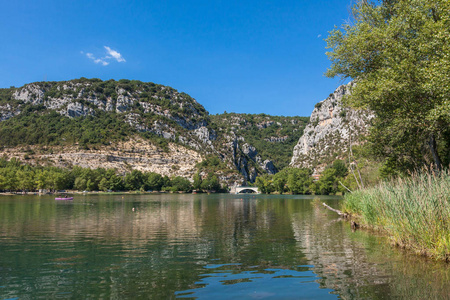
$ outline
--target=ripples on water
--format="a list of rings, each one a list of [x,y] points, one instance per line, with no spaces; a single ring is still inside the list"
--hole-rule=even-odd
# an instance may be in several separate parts
[[[363,231],[351,232],[349,226],[332,213],[314,205],[311,197],[295,196],[173,195],[130,195],[126,196],[77,196],[74,201],[54,201],[51,197],[21,196],[0,198],[0,298],[39,299],[57,298],[68,299],[168,299],[181,298],[204,299],[406,299],[448,299],[450,274],[448,265],[410,256],[390,247],[386,240]],[[323,198],[328,204],[336,206],[340,201],[335,198]]]
[[[196,288],[175,293],[178,298],[215,299],[296,299],[300,298],[305,299],[336,299],[338,297],[329,293],[333,291],[329,289],[320,289],[320,285],[315,281],[319,278],[311,270],[313,266],[298,266],[298,270],[282,269],[268,269],[258,270],[258,266],[249,267],[247,271],[242,269],[240,264],[231,264],[225,265],[221,264],[219,265],[210,265],[204,266],[210,273],[202,274],[199,281],[195,283]]]

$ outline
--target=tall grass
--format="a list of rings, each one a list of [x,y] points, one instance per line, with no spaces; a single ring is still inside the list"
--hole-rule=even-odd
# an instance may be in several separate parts
[[[443,172],[439,174],[415,174],[408,178],[401,178],[394,181],[381,183],[376,187],[357,191],[346,195],[343,206],[344,211],[358,218],[361,224],[383,230],[391,237],[394,243],[402,247],[408,248],[418,253],[440,259],[450,260],[450,172]]]

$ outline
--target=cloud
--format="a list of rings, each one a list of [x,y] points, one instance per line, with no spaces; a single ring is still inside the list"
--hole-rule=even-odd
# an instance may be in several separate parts
[[[99,58],[98,58],[92,53],[85,53],[87,58],[91,59],[94,63],[99,64],[106,66],[110,64],[110,60],[114,59],[118,62],[126,62],[126,61],[120,53],[115,50],[114,50],[107,46],[104,46],[107,55],[103,57]],[[81,54],[84,54],[84,51],[80,51]]]
[[[319,38],[323,35],[320,34],[316,37]]]
[[[107,53],[114,58],[119,62],[126,62],[126,61],[119,52],[116,51],[111,49],[110,47],[106,46],[103,47],[107,50]]]

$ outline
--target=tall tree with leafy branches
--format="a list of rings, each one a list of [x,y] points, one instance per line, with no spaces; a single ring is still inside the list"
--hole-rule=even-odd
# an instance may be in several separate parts
[[[332,63],[325,75],[332,77],[339,76],[343,79],[354,79],[350,95],[344,100],[352,107],[370,109],[375,114],[369,138],[374,153],[385,159],[385,167],[396,172],[403,172],[433,164],[438,170],[450,163],[450,0],[390,0],[378,1],[358,0],[353,9],[353,18],[349,23],[331,31],[326,41],[330,50],[327,54]]]

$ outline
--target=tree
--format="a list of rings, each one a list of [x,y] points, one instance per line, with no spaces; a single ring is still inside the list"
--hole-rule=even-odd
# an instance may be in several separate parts
[[[255,183],[258,188],[261,192],[265,194],[269,194],[273,192],[275,189],[272,183],[273,178],[274,177],[268,174],[263,174],[265,175],[259,176],[257,177]]]
[[[320,178],[316,183],[316,193],[320,194],[325,195],[336,192],[337,190],[336,169],[332,168],[328,168],[322,173]]]
[[[448,54],[450,50],[450,2],[446,0],[386,0],[374,2],[363,0],[358,0],[353,9],[354,23],[345,25],[340,29],[333,30],[327,39],[328,48],[333,49],[327,54],[332,62],[331,68],[325,74],[330,77],[353,78],[355,84],[351,85],[351,94],[344,100],[353,107],[369,109],[375,114],[369,138],[374,153],[385,159],[387,166],[403,172],[433,163],[439,170],[443,163],[450,164],[450,87],[449,83],[450,63]]]
[[[171,190],[175,192],[178,191],[183,191],[188,192],[192,191],[192,186],[189,180],[183,177],[179,176],[177,176],[171,181],[172,185]]]
[[[312,184],[311,171],[308,169],[302,168],[304,169],[290,168],[292,169],[288,169],[287,186],[289,191],[294,194],[306,194],[310,192],[308,187]]]
[[[338,159],[334,161],[332,165],[332,168],[336,170],[336,177],[340,178],[344,178],[346,177],[348,173],[348,169],[346,166],[344,161],[339,159]]]
[[[214,190],[216,191],[220,189],[220,185],[219,181],[217,177],[214,173],[210,173],[206,176],[208,177],[204,179],[201,184],[201,188],[204,190]]]
[[[147,184],[149,189],[155,190],[159,191],[163,185],[164,184],[163,179],[163,178],[160,174],[152,172],[151,172],[147,174]]]
[[[102,178],[99,183],[98,185],[99,189],[103,191],[107,191],[109,188],[109,183],[107,179],[106,178]]]
[[[144,177],[142,172],[138,170],[134,170],[130,173],[126,174],[124,181],[125,182],[125,186],[127,190],[139,190],[141,187],[144,181]]]
[[[87,181],[83,178],[81,177],[77,177],[75,180],[74,184],[74,188],[77,190],[81,191],[86,190],[86,185]]]
[[[276,173],[273,177],[273,185],[275,190],[281,194],[285,192],[285,186],[287,182],[287,176],[288,178],[287,170],[289,169],[284,169],[280,172]]]
[[[17,178],[18,178],[19,184],[18,184],[20,189],[28,191],[34,190],[35,185],[34,182],[34,174],[32,171],[18,170],[16,174]]]
[[[115,174],[111,176],[108,182],[109,184],[109,189],[115,191],[119,191],[124,189],[124,185],[123,181],[121,177]]]
[[[202,179],[199,173],[197,172],[198,173],[194,174],[193,181],[193,187],[195,190],[199,190],[201,188],[202,180]]]

